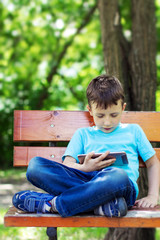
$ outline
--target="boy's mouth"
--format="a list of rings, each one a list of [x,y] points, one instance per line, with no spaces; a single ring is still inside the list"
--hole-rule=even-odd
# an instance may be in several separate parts
[[[104,130],[108,131],[112,129],[113,128],[104,128]]]

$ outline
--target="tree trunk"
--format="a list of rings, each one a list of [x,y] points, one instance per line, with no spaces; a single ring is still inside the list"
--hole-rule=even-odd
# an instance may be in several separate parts
[[[148,110],[155,111],[155,102],[156,80],[156,44],[155,11],[154,0],[132,0],[132,45],[129,59],[132,78],[132,90],[133,100],[132,104],[134,109],[139,111]]]
[[[130,86],[129,88],[130,82],[130,70],[128,60],[128,55],[130,47],[130,43],[126,40],[122,33],[122,28],[120,22],[120,15],[118,3],[118,0],[109,0],[111,1],[103,0],[99,0],[98,5],[100,14],[101,28],[102,36],[102,40],[104,56],[104,62],[106,73],[112,75],[117,76],[122,83],[124,87],[128,108],[130,108]]]
[[[128,229],[123,228],[119,228],[115,229],[116,228],[110,228],[108,233],[105,237],[104,240],[154,240],[155,238],[155,231],[154,227],[153,229],[135,228],[126,228]]]
[[[155,18],[155,8],[153,0],[131,0],[132,32],[131,30],[132,38],[131,42],[128,42],[124,36],[122,31],[122,27],[120,22],[121,18],[119,9],[118,0],[99,0],[98,6],[99,8],[102,33],[102,42],[103,46],[105,67],[106,73],[117,76],[123,84],[125,92],[128,110],[149,111],[154,111],[155,109],[156,74],[156,41]],[[137,229],[129,228],[128,229],[122,228],[120,229],[110,228],[105,238],[107,240],[137,240],[146,239],[150,240],[155,239],[155,229],[145,229],[141,228]],[[139,198],[147,195],[147,175],[144,169],[139,171],[141,176],[138,181],[140,193]]]

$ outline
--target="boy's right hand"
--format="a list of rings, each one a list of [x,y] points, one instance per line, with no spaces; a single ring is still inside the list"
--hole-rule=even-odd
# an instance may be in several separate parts
[[[83,165],[82,168],[83,168],[82,170],[86,172],[88,172],[100,170],[104,168],[109,166],[115,162],[117,160],[114,158],[112,159],[102,160],[111,152],[107,151],[106,152],[102,154],[102,155],[98,157],[93,159],[92,156],[96,153],[92,152],[88,153],[86,156],[82,165]]]

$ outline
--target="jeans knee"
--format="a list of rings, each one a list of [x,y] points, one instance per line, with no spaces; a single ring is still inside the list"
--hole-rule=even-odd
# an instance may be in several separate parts
[[[128,183],[129,179],[129,178],[126,172],[122,169],[118,168],[114,168],[113,171],[114,176],[114,180],[119,184],[124,184]]]
[[[105,170],[106,174],[105,176],[106,178],[106,184],[108,184],[108,182],[112,183],[112,185],[119,185],[123,184],[122,185],[127,183],[129,182],[129,178],[126,172],[122,169],[114,167],[110,167],[112,168],[109,168]]]
[[[30,182],[32,178],[35,177],[36,173],[37,172],[39,167],[38,168],[39,157],[35,157],[31,159],[28,166],[26,174],[27,179],[28,179]]]

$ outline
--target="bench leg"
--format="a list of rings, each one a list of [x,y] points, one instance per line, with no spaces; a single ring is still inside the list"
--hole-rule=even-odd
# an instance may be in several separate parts
[[[57,240],[57,228],[55,227],[47,227],[47,235],[49,238],[49,240]]]

